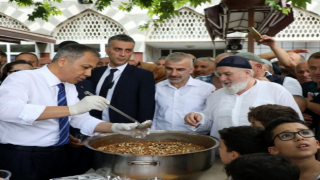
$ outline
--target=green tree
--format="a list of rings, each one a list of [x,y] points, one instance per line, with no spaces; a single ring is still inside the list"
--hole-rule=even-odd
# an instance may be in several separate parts
[[[9,0],[9,2],[15,2],[17,3],[19,7],[32,6],[34,6],[35,7],[32,13],[28,15],[28,20],[33,21],[37,18],[40,18],[46,21],[48,21],[49,16],[54,15],[59,15],[63,14],[57,7],[53,6],[51,0],[45,0],[42,2],[35,2],[32,0]],[[61,3],[62,0],[52,0]]]
[[[159,24],[163,23],[166,19],[170,19],[174,16],[179,15],[179,13],[176,9],[186,5],[188,5],[195,8],[204,3],[211,2],[211,0],[128,0],[128,2],[122,2],[122,5],[119,6],[119,9],[123,11],[130,12],[135,6],[143,9],[147,9],[150,20],[140,27],[140,29],[145,30],[149,28],[150,24],[154,24],[157,28]],[[28,20],[33,21],[38,18],[48,21],[48,18],[53,15],[60,15],[63,13],[57,7],[52,4],[54,2],[62,3],[62,0],[45,0],[41,2],[35,2],[32,0],[9,0],[9,2],[15,2],[20,6],[34,6],[34,11],[28,15]],[[273,10],[279,10],[288,15],[290,9],[285,7],[281,6],[281,3],[290,2],[294,6],[300,7],[305,9],[307,3],[311,3],[311,0],[265,0],[265,3],[269,5]],[[87,0],[93,2],[94,1],[96,8],[101,11],[108,6],[110,6],[113,0]]]
[[[176,15],[180,15],[176,9],[185,5],[189,5],[195,8],[200,5],[207,2],[211,2],[211,0],[130,0],[127,2],[122,2],[122,5],[119,6],[119,9],[123,11],[130,12],[134,6],[139,7],[142,9],[147,9],[150,20],[139,28],[143,30],[147,30],[150,24],[157,26],[161,23],[163,23],[165,19],[168,19]],[[25,6],[34,6],[34,11],[28,15],[28,20],[33,21],[37,18],[47,21],[50,16],[55,15],[60,15],[63,13],[56,6],[51,3],[56,2],[60,3],[64,0],[45,0],[42,2],[35,2],[32,0],[9,0],[9,2],[15,2],[20,6],[18,7]],[[113,0],[94,0],[94,4],[99,11],[101,11],[108,6],[110,6]]]
[[[288,15],[289,12],[290,14],[290,8],[285,5],[287,3],[291,2],[291,5],[296,7],[300,7],[301,8],[306,9],[307,3],[311,4],[311,0],[265,0],[265,3],[269,5],[272,10],[276,10],[281,11],[285,14]]]

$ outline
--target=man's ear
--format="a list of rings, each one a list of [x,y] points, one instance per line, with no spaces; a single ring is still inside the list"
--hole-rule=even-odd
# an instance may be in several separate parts
[[[251,74],[252,74],[250,69],[246,69],[245,72],[245,74],[251,76]]]
[[[269,153],[275,155],[280,154],[279,150],[273,146],[269,147],[268,148]]]
[[[256,63],[255,66],[259,69],[263,70],[263,68],[262,64],[258,63]]]
[[[68,59],[65,57],[64,56],[60,57],[57,61],[57,62],[59,66],[59,67],[63,67],[67,64],[65,63],[68,63]]]
[[[194,66],[193,65],[189,72],[191,74],[192,74],[194,70]]]
[[[240,153],[236,151],[232,151],[231,154],[232,152],[232,158],[235,159],[241,156],[241,154]]]

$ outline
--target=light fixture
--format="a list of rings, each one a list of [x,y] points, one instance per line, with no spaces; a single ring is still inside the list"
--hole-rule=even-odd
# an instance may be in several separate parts
[[[186,45],[186,47],[190,49],[196,47],[193,45]]]
[[[93,0],[79,0],[77,1],[81,4],[92,4],[93,2]]]

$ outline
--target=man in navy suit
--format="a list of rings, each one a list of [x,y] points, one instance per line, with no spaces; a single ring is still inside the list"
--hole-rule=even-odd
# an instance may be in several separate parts
[[[127,63],[130,59],[133,53],[135,42],[129,35],[121,34],[109,38],[107,47],[106,48],[106,52],[111,60],[108,66],[100,67],[92,71],[92,76],[88,79],[92,81],[97,95],[105,96],[113,106],[119,109],[140,122],[153,118],[155,107],[155,85],[152,72],[132,66]],[[132,122],[111,109],[107,108],[102,112],[95,112],[94,116],[108,122],[116,122],[120,123],[127,122]],[[106,79],[110,79],[109,74],[113,74],[110,83],[105,83]]]

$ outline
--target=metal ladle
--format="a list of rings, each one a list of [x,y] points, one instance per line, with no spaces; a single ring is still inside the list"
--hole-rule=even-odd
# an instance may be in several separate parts
[[[152,124],[152,121],[150,120],[148,120],[143,123],[141,123],[135,119],[126,114],[120,110],[116,108],[110,104],[107,104],[107,106],[118,113],[122,115],[128,119],[138,124],[139,125],[135,128],[139,129],[150,128]],[[90,93],[92,92],[86,91],[84,93],[85,95],[94,96],[94,94]]]

